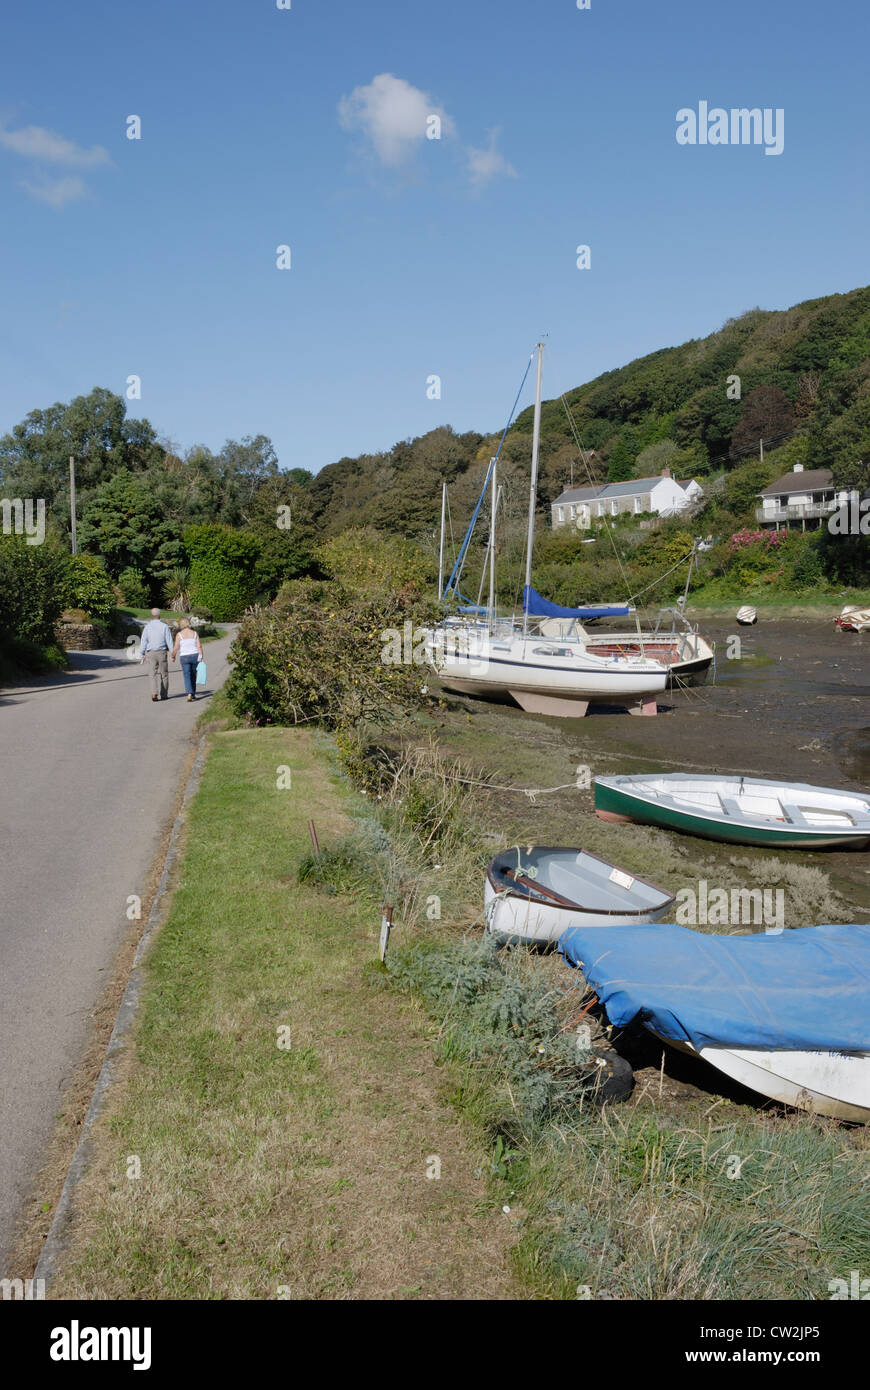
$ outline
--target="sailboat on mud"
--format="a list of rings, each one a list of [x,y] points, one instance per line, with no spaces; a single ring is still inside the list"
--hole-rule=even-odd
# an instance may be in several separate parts
[[[498,700],[511,700],[527,711],[566,717],[584,716],[590,704],[627,705],[633,713],[652,715],[657,712],[655,696],[664,690],[669,676],[668,666],[637,652],[595,651],[591,645],[577,640],[551,639],[535,627],[531,580],[537,489],[542,395],[543,344],[537,344],[537,367],[523,610],[522,618],[498,619],[495,607],[495,522],[498,501],[497,456],[492,461],[453,573],[457,574],[487,489],[491,491],[491,520],[488,552],[489,572],[489,607],[451,616],[426,634],[426,657],[446,689]],[[564,609],[561,613],[578,620],[629,612],[606,604],[598,609]],[[456,592],[453,574],[445,592]]]

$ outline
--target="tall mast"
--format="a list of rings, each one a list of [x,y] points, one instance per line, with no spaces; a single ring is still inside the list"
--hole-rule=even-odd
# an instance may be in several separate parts
[[[541,411],[542,373],[543,343],[537,343],[537,363],[536,392],[534,416],[529,511],[524,594],[524,634],[528,627],[528,593],[531,583],[532,556],[534,537],[535,509],[536,505]]]
[[[447,484],[443,480],[442,485],[441,514],[440,543],[439,550],[439,567],[438,588],[439,602],[443,596],[443,568],[445,537],[445,520]]]
[[[491,517],[489,551],[489,603],[488,607],[489,629],[491,634],[493,629],[495,602],[495,533],[497,502],[497,462],[494,460],[492,472],[491,495]]]

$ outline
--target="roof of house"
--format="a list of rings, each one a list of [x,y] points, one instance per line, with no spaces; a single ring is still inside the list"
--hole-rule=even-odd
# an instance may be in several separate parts
[[[647,494],[661,481],[677,481],[665,475],[658,475],[615,483],[566,490],[556,499],[554,505],[596,499],[607,499],[636,494]],[[692,480],[676,484],[685,489]]]
[[[594,485],[580,488],[567,489],[554,500],[558,503],[569,502],[586,501],[601,495],[604,491],[604,485]]]
[[[823,468],[798,472],[790,472],[767,486],[759,495],[763,497],[768,496],[784,495],[831,488],[833,483],[832,470]]]

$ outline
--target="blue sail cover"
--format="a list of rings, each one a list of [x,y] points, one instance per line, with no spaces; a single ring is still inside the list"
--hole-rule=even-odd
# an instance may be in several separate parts
[[[569,608],[551,602],[542,597],[532,586],[525,586],[523,600],[524,605],[523,612],[531,616],[578,618],[587,620],[609,616],[614,617],[629,615],[629,606],[607,605],[597,607]]]
[[[611,1022],[621,1028],[636,1019],[669,1040],[692,1043],[696,1049],[714,1044],[746,1048],[821,1051],[870,1051],[870,925],[826,925],[745,936],[708,935],[676,925],[654,924],[638,927],[572,928],[559,940],[559,950],[569,964],[579,967],[604,1006]]]

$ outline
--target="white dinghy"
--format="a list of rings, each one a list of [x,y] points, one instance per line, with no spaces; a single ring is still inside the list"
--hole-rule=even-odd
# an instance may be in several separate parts
[[[523,848],[515,846],[498,853],[487,867],[485,890],[485,915],[488,931],[503,940],[531,944],[553,944],[571,927],[605,927],[617,924],[641,924],[661,921],[671,913],[675,897],[643,878],[635,877],[589,851],[576,848],[533,846]]]

